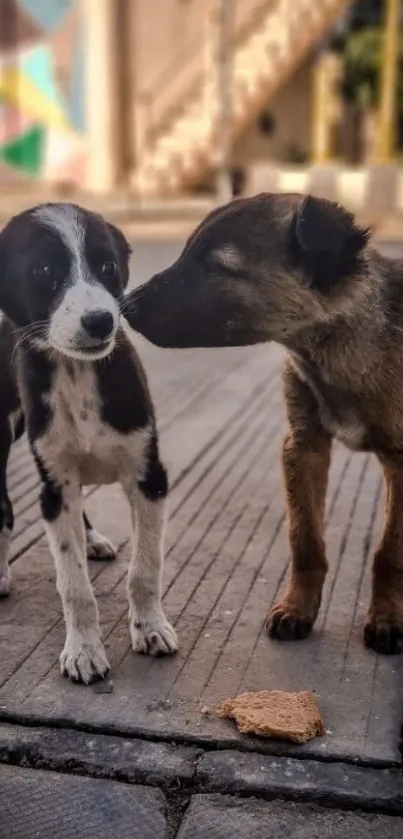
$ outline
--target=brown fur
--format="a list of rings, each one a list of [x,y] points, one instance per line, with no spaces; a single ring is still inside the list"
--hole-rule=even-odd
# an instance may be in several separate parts
[[[127,298],[127,316],[131,325],[156,344],[169,347],[246,345],[274,339],[289,350],[283,375],[289,427],[284,440],[283,465],[289,522],[293,569],[285,596],[268,614],[267,625],[270,635],[283,639],[303,638],[310,632],[318,612],[327,566],[323,536],[323,516],[332,439],[342,440],[351,450],[375,452],[383,469],[386,483],[386,514],[383,536],[374,558],[372,598],[365,628],[365,642],[379,652],[394,653],[403,650],[403,262],[385,259],[370,247],[368,233],[358,228],[351,214],[331,202],[297,195],[264,195],[234,202],[209,216],[193,234],[177,262]]]

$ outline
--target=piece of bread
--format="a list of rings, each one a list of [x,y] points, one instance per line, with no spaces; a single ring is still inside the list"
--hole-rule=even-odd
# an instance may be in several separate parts
[[[261,691],[257,692],[248,692],[222,702],[216,712],[218,717],[234,719],[240,732],[291,741],[295,743],[304,743],[317,736],[322,736],[324,732],[323,722],[315,699],[309,692],[289,693],[278,691]]]

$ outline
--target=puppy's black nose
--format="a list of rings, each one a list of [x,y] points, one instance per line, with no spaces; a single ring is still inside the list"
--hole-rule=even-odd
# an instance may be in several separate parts
[[[106,340],[112,332],[114,327],[114,320],[111,312],[104,310],[95,310],[85,314],[81,318],[81,325],[90,337],[102,340]]]

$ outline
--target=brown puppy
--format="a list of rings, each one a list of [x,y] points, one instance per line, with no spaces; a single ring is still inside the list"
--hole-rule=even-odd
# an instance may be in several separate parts
[[[374,557],[372,598],[365,628],[365,643],[381,653],[397,653],[403,649],[403,263],[384,258],[368,245],[368,231],[360,229],[349,212],[327,201],[296,195],[281,196],[265,194],[231,203],[211,213],[191,236],[177,262],[127,298],[127,316],[131,326],[162,347],[196,347],[246,345],[273,340],[288,348],[284,379],[289,426],[283,445],[283,463],[290,528],[293,569],[285,596],[270,612],[266,621],[270,635],[286,640],[307,637],[317,617],[327,566],[323,536],[323,516],[332,441],[335,437],[354,450],[375,452],[383,468],[387,486],[386,519],[382,539]]]

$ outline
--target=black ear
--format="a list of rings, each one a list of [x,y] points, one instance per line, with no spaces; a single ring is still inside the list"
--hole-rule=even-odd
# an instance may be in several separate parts
[[[24,301],[25,297],[21,292],[19,280],[13,276],[13,267],[12,262],[16,249],[11,250],[7,247],[5,241],[6,235],[5,228],[0,234],[0,312],[19,326],[26,325],[26,319]]]
[[[359,227],[355,222],[354,216],[339,205],[329,201],[308,196],[300,204],[295,214],[293,229],[293,243],[298,262],[303,265],[308,283],[323,293],[328,293],[338,280],[358,272],[361,253],[367,243],[371,231]]]
[[[124,286],[126,286],[129,278],[129,262],[132,251],[132,249],[124,234],[115,226],[107,222],[107,226],[113,240],[119,261],[119,265],[124,282]]]

